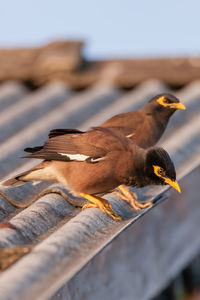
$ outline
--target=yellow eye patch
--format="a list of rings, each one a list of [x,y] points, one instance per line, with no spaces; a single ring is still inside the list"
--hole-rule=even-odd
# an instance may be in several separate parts
[[[164,103],[165,98],[166,97],[162,96],[161,97],[157,99],[157,102],[161,105],[165,107],[170,107],[171,105],[171,103]]]
[[[157,166],[153,165],[154,172],[156,176],[160,177],[164,177],[165,175],[165,171],[159,166]]]
[[[157,101],[158,103],[164,107],[168,107],[174,109],[178,109],[185,110],[186,108],[181,102],[167,103],[164,102],[165,98],[166,97],[162,96],[158,98]]]
[[[153,165],[154,172],[156,176],[163,178],[165,183],[168,184],[178,191],[180,193],[181,191],[177,181],[175,180],[171,180],[171,179],[166,177],[165,174],[165,172],[161,167]]]

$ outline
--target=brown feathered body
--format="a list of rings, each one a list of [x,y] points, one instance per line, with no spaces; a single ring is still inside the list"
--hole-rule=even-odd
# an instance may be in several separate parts
[[[137,111],[133,111],[116,115],[112,117],[100,125],[100,126],[112,129],[112,130],[117,131],[129,138],[134,142],[141,147],[146,148],[150,147],[154,145],[158,142],[165,130],[167,126],[169,120],[172,115],[176,110],[176,108],[171,108],[160,105],[157,101],[161,96],[174,103],[179,103],[178,99],[172,95],[168,94],[161,94],[163,95],[158,95],[151,99],[144,107]]]
[[[26,176],[23,177],[23,180],[53,180],[61,183],[75,194],[83,192],[90,194],[103,194],[114,189],[114,188],[123,183],[128,184],[132,183],[134,176],[135,178],[134,186],[137,182],[136,175],[133,171],[137,162],[137,156],[142,155],[143,151],[138,147],[127,139],[122,134],[112,132],[111,130],[98,128],[82,134],[63,134],[50,138],[45,144],[43,149],[32,154],[28,157],[45,159],[45,161],[38,165],[35,171],[34,170]]]
[[[119,132],[115,132],[107,128],[98,127],[84,133],[69,133],[64,134],[58,131],[50,132],[50,138],[45,142],[44,146],[26,149],[25,150],[32,153],[26,157],[43,159],[44,161],[27,171],[1,183],[4,186],[15,186],[23,184],[29,181],[53,180],[62,184],[70,190],[75,195],[82,193],[101,195],[111,191],[121,184],[136,186],[140,187],[152,184],[165,184],[160,178],[156,177],[153,171],[153,164],[158,164],[166,170],[166,174],[175,179],[176,176],[174,166],[168,154],[161,148],[151,148],[147,150],[139,147]]]

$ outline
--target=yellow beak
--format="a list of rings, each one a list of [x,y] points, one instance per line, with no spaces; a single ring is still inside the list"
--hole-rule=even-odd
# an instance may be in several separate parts
[[[171,179],[167,178],[165,178],[165,182],[171,186],[175,189],[180,193],[181,193],[181,190],[177,181],[172,181]]]
[[[171,105],[171,108],[180,109],[181,110],[185,110],[186,108],[184,104],[180,102],[179,103],[175,103]]]

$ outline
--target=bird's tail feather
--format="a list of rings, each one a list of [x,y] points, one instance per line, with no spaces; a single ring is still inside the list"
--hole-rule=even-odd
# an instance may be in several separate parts
[[[46,172],[45,168],[47,167],[48,163],[49,162],[42,162],[31,169],[17,175],[11,178],[4,180],[0,182],[0,186],[7,187],[15,187],[20,186],[30,181],[36,182],[42,180],[52,180],[54,179],[51,173],[52,172]]]
[[[25,175],[26,177],[27,173],[28,175],[30,171],[30,170],[17,175],[14,177],[4,180],[0,182],[0,186],[9,187],[15,187],[20,186],[26,183],[28,181],[24,180],[23,179]]]

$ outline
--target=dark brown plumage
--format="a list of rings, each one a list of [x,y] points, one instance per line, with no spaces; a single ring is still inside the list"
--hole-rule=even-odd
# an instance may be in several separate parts
[[[81,195],[93,203],[85,206],[87,207],[96,206],[116,220],[120,220],[120,216],[115,213],[110,205],[106,200],[98,197],[111,191],[122,184],[141,187],[151,184],[169,184],[180,191],[176,178],[176,173],[173,163],[165,150],[161,148],[150,148],[146,150],[139,147],[130,140],[119,133],[103,127],[98,127],[84,133],[68,133],[59,135],[54,132],[54,137],[50,132],[50,138],[45,142],[44,146],[28,149],[31,154],[27,157],[34,158],[43,159],[44,161],[34,167],[34,168],[5,181],[1,182],[1,186],[15,186],[23,184],[29,181],[51,180],[62,183],[65,186],[75,195]],[[124,186],[121,189],[122,198],[131,203],[130,197],[126,197],[126,192]]]
[[[141,147],[146,148],[150,147],[156,144],[164,132],[167,126],[168,122],[170,118],[177,109],[185,109],[185,106],[174,96],[170,94],[166,93],[164,94],[160,94],[152,98],[144,107],[137,111],[133,111],[116,115],[104,122],[101,126],[106,127],[123,134],[129,138],[134,142]]]
[[[120,114],[113,117],[102,124],[101,126],[109,128],[116,132],[120,133],[126,136],[134,142],[141,147],[146,148],[150,147],[156,144],[162,135],[166,128],[169,120],[173,113],[178,109],[185,109],[185,106],[174,96],[170,94],[164,93],[166,94],[161,94],[154,97],[141,109],[138,111],[134,111]],[[65,129],[55,129],[49,133],[49,138],[65,134],[70,132],[71,130]],[[131,201],[131,205],[136,209],[145,208],[152,203],[147,203],[143,204],[137,201]],[[131,198],[131,194],[127,188],[123,187],[124,191],[129,198]],[[39,150],[35,148],[33,149],[26,149],[24,150],[30,152]],[[80,134],[81,132],[77,130],[72,130],[73,132],[75,135],[76,133]],[[118,196],[125,199],[119,192]],[[137,196],[132,194],[135,198]]]
[[[147,148],[155,145],[158,141],[164,132],[167,126],[168,122],[170,118],[174,113],[178,109],[185,109],[185,106],[174,96],[168,93],[164,93],[155,96],[149,100],[149,101],[144,107],[137,111],[133,111],[116,115],[112,117],[99,126],[109,128],[122,134],[129,138],[139,146],[145,148]],[[79,130],[75,129],[55,129],[50,131],[49,138],[69,133],[84,133]],[[24,150],[30,153],[30,147]]]

